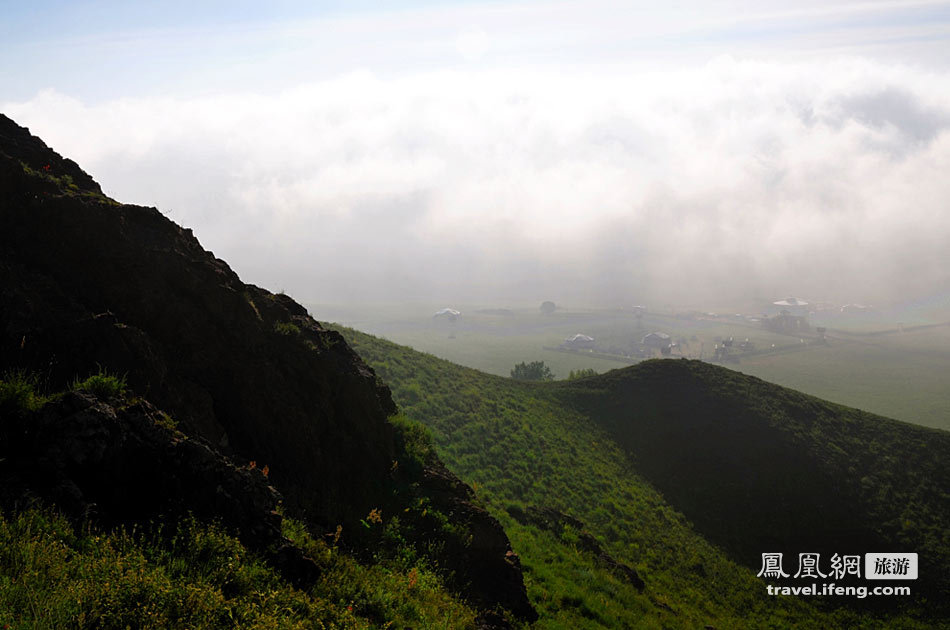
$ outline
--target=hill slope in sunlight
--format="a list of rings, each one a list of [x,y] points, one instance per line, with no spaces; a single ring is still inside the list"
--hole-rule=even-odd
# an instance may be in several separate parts
[[[429,426],[442,459],[476,488],[508,530],[525,569],[529,594],[542,615],[540,627],[703,627],[783,626],[812,627],[870,627],[898,622],[923,628],[943,619],[946,611],[931,605],[946,598],[950,520],[948,468],[950,435],[848,409],[698,361],[651,361],[584,380],[549,383],[528,383],[487,375],[369,335],[340,328],[347,340],[392,388],[395,400],[407,416]],[[825,601],[769,597],[756,573],[763,552],[784,552],[789,559],[802,552],[821,552],[826,564],[832,555],[880,551],[916,551],[927,565],[914,585],[915,597]],[[634,569],[645,584],[642,590],[589,550],[588,534],[616,561]]]

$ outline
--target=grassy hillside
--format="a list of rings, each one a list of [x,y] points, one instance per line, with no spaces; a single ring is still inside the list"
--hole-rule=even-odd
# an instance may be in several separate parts
[[[700,361],[653,361],[591,379],[560,384],[556,395],[567,405],[581,410],[611,433],[626,450],[640,472],[661,489],[667,499],[690,518],[701,532],[753,567],[760,559],[760,551],[773,548],[794,555],[799,550],[856,555],[872,549],[899,548],[919,552],[927,578],[915,586],[931,594],[950,591],[947,569],[950,565],[950,507],[947,503],[950,471],[944,460],[950,452],[950,433],[903,423],[834,404]]]
[[[724,366],[828,400],[915,424],[950,430],[950,395],[945,376],[950,370],[950,326],[910,327],[900,333],[895,322],[874,320],[863,325],[886,335],[861,330],[860,322],[835,318],[811,324],[829,326],[829,345],[818,343],[814,329],[803,336],[776,333],[743,319],[723,316],[716,319],[698,319],[648,312],[638,322],[631,313],[614,310],[563,310],[546,317],[535,307],[510,310],[504,314],[461,305],[463,317],[453,325],[430,318],[435,305],[397,308],[389,305],[344,310],[313,306],[312,313],[337,313],[337,321],[484,372],[505,376],[520,361],[543,360],[561,380],[572,370],[590,368],[601,373],[631,364],[590,353],[569,353],[553,351],[565,338],[580,332],[595,337],[598,347],[627,349],[649,331],[665,331],[681,344],[673,353],[690,358],[711,357],[716,344],[729,337],[754,343],[755,352],[736,353],[737,360]]]
[[[899,624],[930,628],[934,613],[920,610],[921,601],[906,602],[903,611],[880,611],[881,602],[832,609],[828,604],[795,598],[771,598],[748,564],[750,556],[773,550],[755,541],[737,553],[742,518],[729,518],[740,527],[719,535],[702,517],[705,506],[679,486],[708,479],[704,489],[722,495],[732,507],[741,501],[730,491],[754,488],[764,496],[770,485],[756,486],[762,465],[728,480],[724,492],[717,487],[718,468],[696,468],[679,477],[659,464],[667,457],[677,460],[678,446],[695,454],[715,430],[692,434],[687,416],[668,433],[662,428],[668,401],[659,399],[649,412],[626,414],[645,421],[641,424],[620,422],[631,401],[620,395],[640,376],[647,379],[662,362],[651,362],[588,380],[569,383],[534,384],[488,375],[352,330],[341,329],[346,339],[391,387],[404,414],[429,426],[441,458],[476,489],[505,526],[525,569],[529,593],[541,616],[538,627],[848,627]],[[839,462],[847,480],[868,488],[862,499],[880,493],[881,501],[861,505],[870,515],[893,499],[909,522],[901,531],[924,531],[915,539],[929,541],[927,549],[947,549],[946,477],[933,476],[933,484],[911,497],[894,494],[909,487],[901,474],[923,478],[942,471],[939,455],[947,451],[940,432],[908,432],[908,425],[879,419],[775,388],[775,392],[757,389],[743,419],[760,418],[766,432],[786,422],[786,416],[770,413],[771,395],[784,392],[795,403],[818,410],[819,422],[799,418],[776,431],[794,436],[787,443],[801,454],[799,463]],[[713,399],[721,387],[726,408],[741,398],[729,377],[762,389],[761,381],[713,367],[713,381],[704,385]],[[646,584],[642,591],[590,552],[582,532],[587,531],[616,560],[635,569]],[[554,522],[523,518],[527,510],[549,508],[573,517]],[[900,451],[884,451],[873,461],[849,459],[855,454],[895,447]],[[914,444],[923,452],[904,467],[898,458],[912,453]],[[755,441],[734,444],[740,460]],[[654,436],[627,430],[638,426],[653,426]],[[653,443],[655,435],[665,435],[673,441]],[[869,434],[851,434],[851,426]]]
[[[286,533],[318,563],[322,577],[311,589],[298,590],[221,528],[188,519],[172,531],[131,532],[76,529],[65,518],[46,510],[30,509],[11,516],[0,515],[0,628],[83,628],[122,629],[208,628],[313,629],[333,628],[358,629],[378,627],[474,627],[475,612],[452,597],[432,571],[394,566],[390,563],[360,564],[331,545],[309,538],[301,524],[287,520]]]

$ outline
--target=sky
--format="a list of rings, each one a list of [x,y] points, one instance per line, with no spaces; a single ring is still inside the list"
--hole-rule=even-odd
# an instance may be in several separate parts
[[[889,304],[948,292],[950,274],[950,1],[581,2],[4,2],[0,2],[0,110],[89,171],[109,195],[123,202],[153,206],[186,227],[246,280],[312,304],[412,301],[498,305],[556,302],[592,305],[766,303],[792,294],[816,302]]]

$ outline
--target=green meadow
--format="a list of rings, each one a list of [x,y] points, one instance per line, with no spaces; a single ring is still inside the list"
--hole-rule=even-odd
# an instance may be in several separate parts
[[[369,306],[359,309],[312,306],[310,310],[325,321],[334,321],[490,374],[508,376],[515,363],[543,360],[559,380],[567,377],[571,370],[592,369],[601,373],[637,362],[642,358],[607,357],[593,352],[565,352],[552,349],[577,332],[594,337],[599,348],[629,351],[647,332],[667,332],[678,345],[671,356],[711,360],[716,345],[731,337],[736,345],[747,340],[755,347],[751,352],[733,351],[726,367],[835,402],[924,426],[950,429],[950,387],[946,387],[950,366],[950,325],[908,326],[901,332],[896,321],[868,321],[857,318],[839,318],[828,323],[828,343],[823,345],[814,329],[802,335],[780,334],[768,331],[761,324],[732,314],[718,314],[716,318],[689,317],[670,312],[647,312],[638,320],[630,310],[566,308],[545,316],[535,307],[500,309],[459,305],[462,315],[455,324],[432,316],[440,306],[424,304],[412,306]]]
[[[830,476],[848,485],[872,527],[849,538],[871,546],[876,540],[906,537],[941,565],[946,514],[933,493],[943,483],[937,454],[946,447],[945,434],[864,414],[697,362],[661,361],[574,382],[530,383],[483,373],[348,328],[339,328],[348,341],[390,387],[405,417],[428,426],[440,458],[475,489],[489,510],[501,520],[524,567],[529,596],[541,615],[537,628],[740,628],[780,628],[927,627],[936,613],[923,607],[923,600],[895,602],[885,610],[803,598],[769,598],[752,565],[785,518],[773,515],[767,497],[796,470],[801,476],[782,507],[799,520],[797,532],[815,537],[800,543],[807,546],[834,534],[837,519],[855,519],[847,501],[826,481]],[[634,569],[646,584],[640,589],[584,541],[587,534],[615,561]],[[780,460],[750,476],[742,465],[762,466],[761,444],[785,443]],[[533,509],[551,510],[571,517],[553,524],[522,518]],[[892,503],[914,506],[895,522]],[[724,425],[712,437],[702,437],[710,420]],[[893,453],[883,464],[874,457],[875,451]],[[748,514],[724,510],[723,506],[753,510]],[[663,373],[666,364],[687,378]],[[814,508],[835,506],[836,514]]]

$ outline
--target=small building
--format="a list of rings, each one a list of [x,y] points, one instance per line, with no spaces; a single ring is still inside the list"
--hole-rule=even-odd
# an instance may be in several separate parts
[[[651,332],[642,338],[641,343],[644,347],[659,350],[661,354],[667,355],[671,353],[672,347],[672,338],[668,334],[660,332]]]
[[[433,316],[434,319],[440,318],[444,318],[451,322],[455,322],[461,315],[460,311],[450,308],[443,308],[435,313]]]
[[[642,338],[641,342],[644,346],[658,348],[671,345],[672,341],[670,335],[662,332],[651,332]]]
[[[789,297],[772,302],[773,312],[777,311],[783,314],[787,314],[795,316],[803,316],[807,315],[810,309],[810,304],[806,301],[800,298],[792,297]]]
[[[595,339],[590,336],[578,333],[573,336],[566,339],[565,340],[562,345],[565,348],[576,350],[594,350]]]

